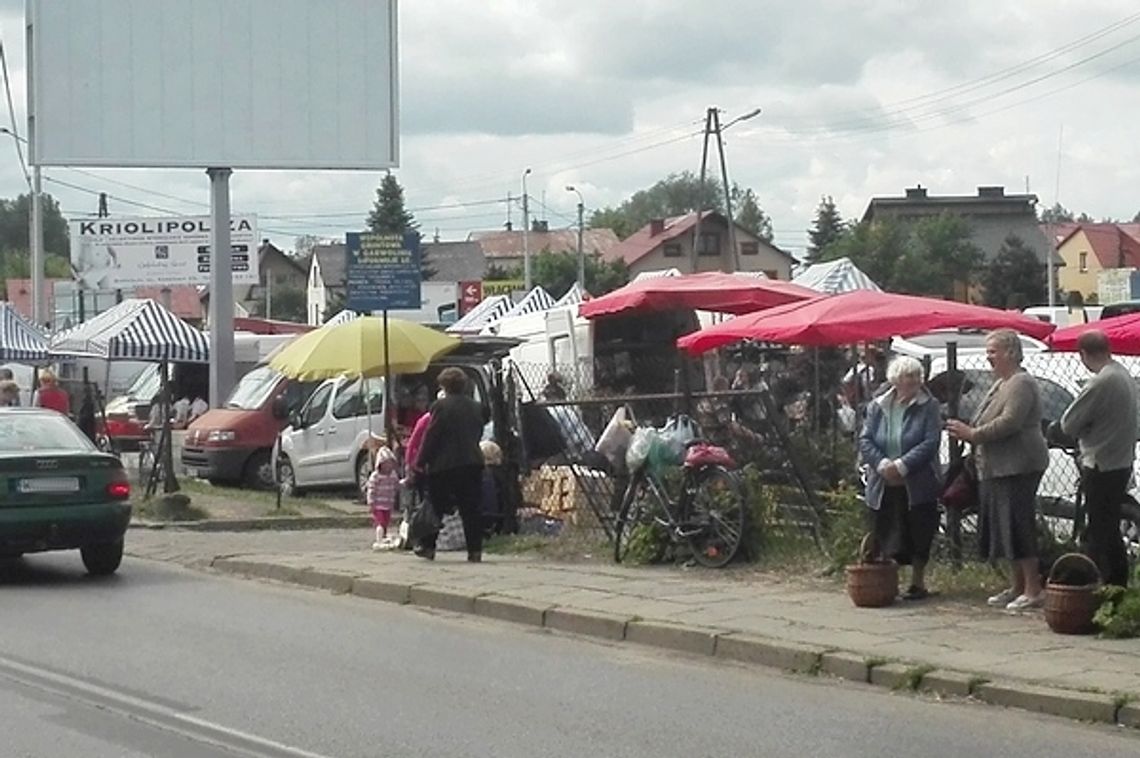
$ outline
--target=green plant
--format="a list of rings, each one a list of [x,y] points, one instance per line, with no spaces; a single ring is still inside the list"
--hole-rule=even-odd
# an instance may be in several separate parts
[[[923,678],[929,673],[935,670],[934,666],[926,664],[922,664],[909,668],[906,672],[904,681],[901,688],[913,691],[917,691],[922,682]]]
[[[854,489],[845,487],[824,495],[827,505],[827,511],[824,531],[833,570],[840,570],[847,565],[858,561],[861,542],[867,532],[867,519],[866,506]]]
[[[1128,638],[1140,636],[1140,587],[1135,583],[1140,582],[1140,566],[1138,566],[1133,575],[1133,586],[1126,588],[1114,585],[1106,585],[1097,592],[1102,601],[1094,617],[1094,623],[1100,627],[1102,636],[1110,638]]]
[[[665,527],[655,521],[648,523],[640,523],[633,526],[628,541],[628,547],[624,560],[629,563],[642,565],[662,562],[671,544],[669,533]]]

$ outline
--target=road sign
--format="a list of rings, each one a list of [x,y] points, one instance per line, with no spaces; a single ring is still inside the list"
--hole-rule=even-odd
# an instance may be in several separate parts
[[[483,298],[483,287],[481,281],[476,280],[472,281],[463,281],[459,282],[459,314],[460,318],[477,305]]]
[[[404,234],[361,232],[346,234],[347,275],[347,288],[346,307],[351,310],[370,312],[380,310],[415,310],[421,308],[421,262],[420,239],[418,232],[409,232]]]

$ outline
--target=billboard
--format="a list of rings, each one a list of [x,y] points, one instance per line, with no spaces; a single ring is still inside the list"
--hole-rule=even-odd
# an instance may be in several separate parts
[[[397,0],[28,0],[30,161],[35,165],[281,169],[385,169],[398,164]]]
[[[385,310],[417,310],[421,308],[421,261],[420,236],[418,232],[396,233],[346,233],[347,272],[346,277],[346,309],[367,312]]]
[[[93,290],[126,289],[141,286],[207,285],[210,279],[210,216],[178,217],[99,218],[70,221],[70,249],[73,274],[81,289]],[[259,240],[256,215],[240,215],[231,217],[232,272],[234,285],[256,285],[259,281],[257,252]]]

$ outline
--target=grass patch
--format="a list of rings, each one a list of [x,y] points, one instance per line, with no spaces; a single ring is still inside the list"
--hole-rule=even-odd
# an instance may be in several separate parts
[[[902,687],[911,691],[917,691],[922,682],[923,678],[929,673],[935,670],[936,667],[928,664],[922,664],[909,668],[906,673]]]
[[[1115,694],[1113,700],[1114,706],[1119,709],[1137,700],[1138,696],[1135,693],[1121,692]]]
[[[283,504],[281,508],[273,506],[266,511],[264,515],[271,518],[292,517],[298,517],[303,515],[299,509],[290,505]]]
[[[183,493],[179,492],[159,496],[139,503],[134,508],[135,513],[142,518],[154,521],[197,521],[209,518],[209,514],[203,509],[193,504],[191,498]]]
[[[533,534],[495,535],[484,541],[483,552],[490,554],[527,556],[544,559],[575,562],[590,561],[607,561],[612,559],[612,545],[598,533],[572,529],[567,529],[557,536]]]

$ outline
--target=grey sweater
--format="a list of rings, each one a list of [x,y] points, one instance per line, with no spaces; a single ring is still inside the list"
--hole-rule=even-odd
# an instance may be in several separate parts
[[[1079,439],[1082,466],[1107,471],[1131,468],[1134,460],[1137,435],[1137,402],[1135,382],[1125,368],[1115,361],[1111,361],[1092,377],[1062,416],[1061,427],[1064,434]]]
[[[1026,372],[1020,370],[1004,381],[998,381],[982,403],[973,420],[976,457],[979,478],[984,480],[1023,474],[1044,472],[1048,466],[1049,456],[1041,427],[1042,405],[1039,387],[1035,379]]]

